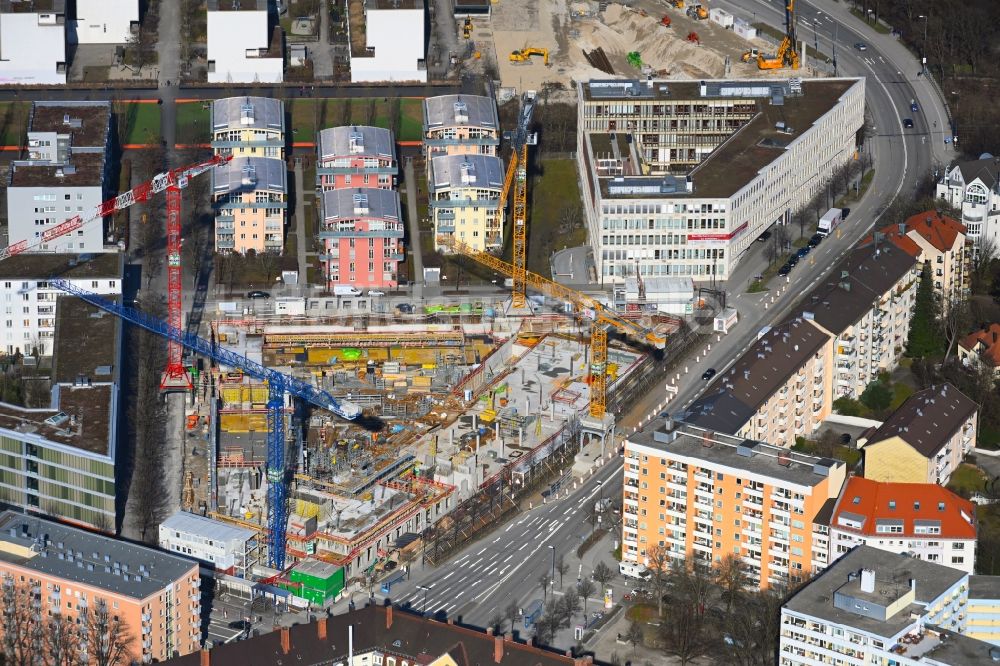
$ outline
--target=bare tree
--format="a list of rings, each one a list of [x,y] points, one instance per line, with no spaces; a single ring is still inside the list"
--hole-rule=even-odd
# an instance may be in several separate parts
[[[487,622],[487,627],[492,629],[494,635],[499,635],[503,633],[503,627],[505,619],[503,615],[499,612],[495,612],[489,619]]]
[[[722,590],[723,597],[726,603],[726,616],[730,615],[734,604],[748,582],[747,567],[738,554],[728,553],[717,566],[715,572],[715,582]]]
[[[85,654],[88,663],[98,666],[119,666],[130,662],[130,651],[134,638],[117,615],[112,614],[106,601],[102,599],[96,599],[94,603],[80,610],[80,620],[81,651]]]
[[[79,655],[79,640],[74,624],[60,614],[54,614],[47,621],[45,644],[45,665],[50,666],[72,666],[80,662]]]
[[[594,567],[592,574],[594,580],[601,585],[602,589],[608,585],[613,579],[615,574],[611,568],[603,561],[599,561]]]
[[[972,291],[976,293],[984,291],[990,280],[993,261],[998,257],[998,248],[996,242],[985,235],[981,235],[975,242],[971,258],[970,268],[973,285]]]
[[[800,208],[791,215],[791,222],[798,225],[799,229],[799,237],[801,238],[805,236],[805,228],[810,225],[812,221],[808,210],[804,208]]]
[[[781,594],[774,590],[768,590],[754,593],[741,598],[733,613],[726,620],[724,629],[727,639],[719,643],[726,663],[736,666],[770,666],[777,662],[777,648],[779,643],[781,606],[783,601]]]
[[[970,307],[968,301],[964,299],[947,299],[943,307],[942,326],[947,342],[946,351],[943,360],[946,364],[958,339],[966,334],[973,325]]]
[[[572,621],[573,616],[581,610],[580,595],[576,587],[569,587],[564,590],[558,605],[560,610],[561,626],[568,628]]]
[[[563,585],[563,579],[566,573],[568,573],[570,567],[565,561],[563,556],[561,556],[556,560],[555,569],[556,573],[558,573],[559,577],[559,582],[561,588]]]
[[[510,626],[510,631],[513,632],[519,611],[518,603],[512,602],[506,606],[504,610],[504,616]]]
[[[590,580],[585,578],[577,584],[576,589],[579,595],[583,598],[584,602],[583,608],[585,617],[587,612],[587,603],[592,596],[597,592],[597,586]]]
[[[663,640],[665,652],[676,657],[683,666],[707,653],[717,640],[712,634],[710,618],[706,615],[707,602],[711,584],[701,567],[696,565],[689,568],[683,564],[678,564],[671,568],[672,595],[664,620],[661,624],[661,636]]]
[[[539,586],[543,592],[543,599],[547,599],[547,594],[549,586],[551,580],[548,573],[543,573],[536,579]]]
[[[31,666],[34,662],[34,651],[31,644],[31,630],[35,622],[40,621],[42,615],[38,614],[38,620],[33,617],[32,606],[32,595],[27,585],[17,583],[13,577],[5,574],[0,585],[0,625],[2,629],[3,663],[7,666]]]
[[[667,550],[663,546],[656,545],[647,550],[647,567],[650,573],[649,581],[656,597],[658,613],[659,618],[663,616],[663,600],[671,583],[671,559]]]
[[[633,651],[633,656],[638,645],[644,642],[644,631],[641,624],[633,619],[630,623],[625,635],[626,640],[632,645]]]

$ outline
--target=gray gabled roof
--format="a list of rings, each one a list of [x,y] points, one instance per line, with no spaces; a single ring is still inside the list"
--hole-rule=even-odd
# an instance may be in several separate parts
[[[888,418],[868,440],[866,447],[897,436],[928,458],[935,456],[958,430],[978,409],[978,405],[954,386],[946,382],[914,393]]]
[[[504,173],[502,160],[497,157],[485,155],[444,155],[432,158],[429,190],[435,192],[440,190],[457,188],[500,189],[503,185]]]
[[[323,129],[319,134],[318,153],[320,160],[332,159],[338,157],[376,157],[386,159],[394,159],[395,155],[393,134],[389,129],[369,126],[356,126],[342,126]]]
[[[953,163],[949,171],[958,166],[966,185],[978,178],[991,189],[995,191],[1000,187],[1000,158],[992,157],[983,159],[966,161]]]
[[[458,94],[425,98],[423,106],[424,122],[425,129],[432,130],[444,127],[457,126],[468,126],[499,131],[499,121],[496,106],[492,98],[482,96]]]
[[[225,129],[254,128],[278,130],[283,132],[285,127],[283,101],[271,98],[246,96],[219,99],[214,101],[211,108],[211,126],[214,131]]]
[[[346,188],[322,192],[322,216],[324,220],[329,221],[340,219],[355,219],[360,217],[392,220],[397,221],[401,220],[401,212],[399,195],[396,191],[376,188]]]
[[[287,193],[287,181],[286,166],[283,160],[275,158],[251,157],[239,157],[211,170],[213,196],[229,192],[263,190],[279,191]]]

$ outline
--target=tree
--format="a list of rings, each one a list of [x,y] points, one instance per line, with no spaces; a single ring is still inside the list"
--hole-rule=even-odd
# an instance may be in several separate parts
[[[663,600],[670,584],[671,560],[668,551],[662,546],[656,545],[647,550],[647,568],[651,574],[649,580],[657,600],[658,616],[663,617]]]
[[[560,626],[568,628],[572,621],[573,616],[581,610],[580,596],[575,587],[570,587],[565,589],[562,596],[557,605],[559,618],[561,623]]]
[[[633,620],[630,623],[625,635],[625,639],[633,646],[633,656],[638,645],[644,642],[644,631],[641,624],[637,621]]]
[[[119,666],[130,662],[130,650],[134,639],[118,616],[112,614],[106,602],[102,599],[97,599],[94,603],[81,609],[80,618],[81,652],[85,653],[88,663],[98,666]]]
[[[737,666],[770,666],[777,662],[777,653],[780,631],[780,613],[783,600],[782,595],[774,590],[754,592],[742,598],[732,613],[726,619],[724,629],[724,640],[719,643],[722,649],[725,663]]]
[[[604,561],[599,561],[594,567],[592,574],[594,580],[601,585],[602,589],[606,587],[614,578],[614,572]]]
[[[556,560],[555,569],[556,573],[558,573],[560,586],[561,588],[563,585],[563,578],[566,573],[568,573],[570,567],[565,561],[563,556],[561,556]]]
[[[879,379],[868,384],[860,397],[861,403],[870,409],[874,413],[879,414],[888,409],[891,403],[893,396],[893,391]]]
[[[503,632],[503,626],[505,619],[503,615],[499,612],[495,612],[489,619],[487,622],[487,627],[492,629],[494,635],[501,635]]]
[[[976,240],[970,266],[972,287],[972,293],[984,293],[989,286],[991,270],[994,262],[998,255],[998,248],[996,242],[984,234]]]
[[[746,566],[738,555],[729,552],[718,565],[715,572],[715,582],[722,589],[723,597],[726,602],[726,616],[730,615],[733,605],[748,582]]]
[[[537,578],[537,582],[539,586],[543,592],[543,599],[547,599],[547,593],[551,580],[548,573],[543,573]]]
[[[971,309],[967,300],[963,299],[948,299],[945,304],[941,326],[943,330],[947,344],[943,362],[947,362],[959,338],[965,335],[973,325],[973,319]]]
[[[31,666],[34,662],[34,651],[31,644],[31,628],[35,622],[32,617],[31,608],[32,595],[26,585],[17,583],[12,576],[4,575],[0,587],[0,628],[2,628],[2,653],[4,666]]]
[[[504,608],[504,617],[508,622],[510,626],[509,629],[513,633],[515,625],[519,612],[519,608],[516,602],[511,602]]]
[[[587,603],[592,596],[597,592],[597,586],[590,580],[585,578],[577,584],[576,589],[579,595],[583,598],[584,602],[583,608],[585,618],[587,611]]]
[[[712,634],[710,620],[706,614],[708,597],[711,586],[701,567],[696,565],[691,567],[678,563],[671,568],[670,574],[672,586],[671,603],[667,606],[666,613],[660,627],[665,652],[676,657],[683,666],[706,654],[717,640]]]
[[[939,308],[934,292],[933,280],[929,264],[925,263],[919,280],[914,308],[911,318],[907,344],[907,355],[916,358],[936,356],[941,350],[941,336],[938,324],[939,316]]]

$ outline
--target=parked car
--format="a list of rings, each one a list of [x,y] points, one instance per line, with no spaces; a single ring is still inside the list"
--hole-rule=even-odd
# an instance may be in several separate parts
[[[714,377],[717,372],[717,370],[713,368],[710,368],[704,372],[702,376],[702,379],[707,381]]]
[[[849,208],[842,208],[841,211],[841,219],[842,221],[846,221],[850,213],[851,209]]]
[[[385,292],[376,290],[369,290],[366,294],[370,297],[378,297],[385,296]]]
[[[780,276],[786,276],[792,271],[792,266],[786,263],[779,269],[777,274]]]
[[[807,246],[800,248],[797,253],[796,256],[801,259],[808,255],[812,248],[807,245]]]
[[[765,242],[771,237],[772,233],[769,231],[765,231],[756,239],[758,243],[759,242]]]
[[[821,243],[824,236],[819,234],[815,234],[808,240],[808,247],[813,248],[817,246]]]
[[[910,118],[904,118],[903,120],[903,124],[904,128],[912,128],[914,127],[914,123],[912,119]]]
[[[400,303],[397,307],[400,313],[405,314],[412,314],[414,311],[413,305],[408,303]]]
[[[792,254],[789,258],[786,263],[793,268],[796,266],[799,261],[799,256],[796,254]]]
[[[271,295],[267,292],[259,290],[256,290],[248,292],[247,297],[249,299],[269,299]]]
[[[867,46],[864,42],[859,42],[854,45],[855,49],[862,52],[867,50]]]

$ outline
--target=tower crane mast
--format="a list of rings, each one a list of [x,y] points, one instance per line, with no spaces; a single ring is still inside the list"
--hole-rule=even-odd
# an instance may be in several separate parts
[[[511,134],[511,155],[499,201],[500,210],[504,210],[512,186],[514,193],[512,216],[513,273],[512,308],[523,308],[525,304],[525,287],[527,223],[526,215],[528,146],[537,144],[537,137],[530,130],[536,98],[535,91],[527,91],[522,96],[517,127]]]
[[[92,305],[164,338],[180,347],[185,347],[212,360],[218,364],[240,369],[246,374],[267,383],[269,394],[267,407],[268,438],[266,475],[268,482],[268,528],[269,566],[283,571],[285,556],[289,471],[286,465],[286,441],[283,416],[284,394],[288,394],[333,413],[347,420],[353,420],[361,416],[361,409],[354,403],[340,400],[306,382],[266,367],[243,356],[162,320],[77,287],[70,281],[58,279],[50,281],[51,285]]]

